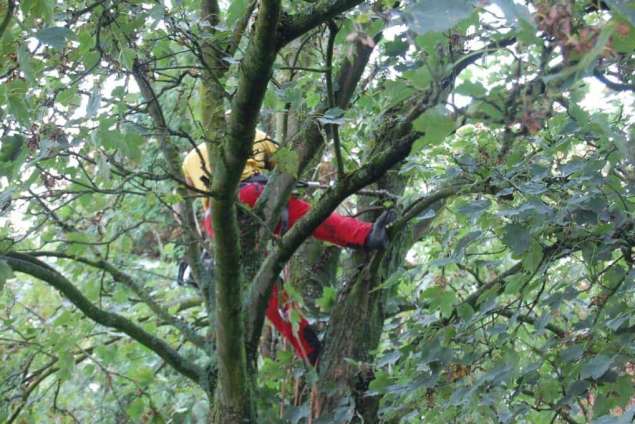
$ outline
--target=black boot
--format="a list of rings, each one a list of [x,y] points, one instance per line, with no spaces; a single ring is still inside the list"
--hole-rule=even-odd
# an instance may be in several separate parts
[[[385,210],[374,223],[372,229],[367,238],[363,247],[368,250],[378,250],[386,248],[389,240],[387,235],[386,228],[389,225],[395,220],[397,216],[394,210]]]

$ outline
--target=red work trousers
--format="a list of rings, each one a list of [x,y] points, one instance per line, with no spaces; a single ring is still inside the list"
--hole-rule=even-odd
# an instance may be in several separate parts
[[[296,333],[287,317],[290,306],[285,291],[279,293],[278,286],[274,286],[266,312],[267,317],[273,325],[293,347],[298,355],[314,365],[317,359],[319,343],[307,320],[301,316]],[[352,218],[333,213],[313,231],[313,236],[320,240],[328,242],[344,247],[362,247],[372,228],[372,224]],[[288,227],[292,226],[310,210],[310,204],[303,200],[292,197],[287,204],[288,216]],[[239,200],[243,203],[253,207],[264,189],[264,185],[257,183],[247,183],[239,189]],[[204,228],[210,237],[214,236],[210,214],[206,213],[203,223]]]

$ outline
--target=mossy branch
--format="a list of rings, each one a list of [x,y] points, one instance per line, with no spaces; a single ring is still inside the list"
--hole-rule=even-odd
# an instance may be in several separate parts
[[[63,297],[68,300],[90,319],[101,325],[121,331],[136,341],[153,351],[175,370],[199,385],[206,381],[203,369],[183,357],[173,348],[163,340],[149,333],[125,317],[99,308],[90,301],[65,277],[49,265],[31,256],[18,253],[11,252],[0,255],[0,259],[5,260],[14,271],[29,275],[48,284],[58,290]],[[208,387],[203,387],[206,391]]]

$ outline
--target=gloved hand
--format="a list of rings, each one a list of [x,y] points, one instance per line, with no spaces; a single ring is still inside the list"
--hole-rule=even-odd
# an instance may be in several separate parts
[[[397,216],[395,211],[391,209],[383,212],[374,223],[372,229],[367,238],[363,247],[368,250],[376,250],[385,249],[389,243],[386,227],[396,220]]]
[[[190,265],[183,259],[179,264],[176,281],[179,285],[183,286],[187,285],[199,288],[192,275]],[[214,280],[214,261],[212,257],[207,250],[203,250],[201,254],[200,260],[206,273],[211,274],[211,279]]]

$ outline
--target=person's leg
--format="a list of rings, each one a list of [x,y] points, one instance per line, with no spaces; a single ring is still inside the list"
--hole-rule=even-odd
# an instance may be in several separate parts
[[[292,345],[298,356],[307,360],[311,365],[315,365],[319,355],[320,347],[320,343],[314,331],[305,318],[300,315],[300,320],[298,324],[298,331],[297,335],[294,333],[292,324],[286,317],[289,306],[287,302],[285,291],[279,293],[277,285],[274,285],[268,304],[266,312],[266,316],[273,325],[276,330]],[[279,304],[279,296],[284,297],[282,298],[284,314],[281,310]]]
[[[319,356],[320,346],[319,340],[313,329],[305,318],[300,313],[300,318],[297,335],[294,333],[292,324],[286,317],[286,312],[289,307],[286,300],[286,294],[283,290],[280,294],[277,285],[274,285],[267,307],[266,314],[267,318],[278,332],[292,345],[298,356],[308,361],[311,365],[315,365]],[[240,201],[250,206],[254,206],[258,198],[262,192],[262,186],[258,184],[250,184],[241,188],[239,195]],[[209,237],[214,238],[214,232],[212,226],[210,210],[206,211],[202,222],[202,226]],[[279,301],[281,295],[283,304],[282,309],[285,313],[281,312]]]

